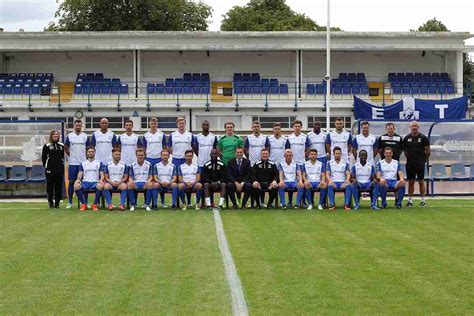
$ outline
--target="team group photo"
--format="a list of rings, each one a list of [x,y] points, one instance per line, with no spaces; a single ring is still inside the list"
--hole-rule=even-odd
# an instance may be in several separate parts
[[[243,0],[0,0],[0,315],[474,315],[474,29],[472,0],[441,1]]]

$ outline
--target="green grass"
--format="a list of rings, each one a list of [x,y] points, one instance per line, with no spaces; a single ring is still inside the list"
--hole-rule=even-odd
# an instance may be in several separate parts
[[[474,201],[457,201],[429,201],[431,207],[424,209],[385,210],[377,212],[366,210],[355,212],[263,211],[229,212],[223,214],[226,234],[243,286],[250,311],[257,315],[270,313],[279,314],[405,314],[474,314],[473,289],[473,261]]]
[[[69,314],[73,313],[88,314],[116,314],[130,313],[153,314],[160,312],[168,314],[229,314],[231,310],[230,301],[222,260],[216,240],[212,214],[208,212],[179,213],[171,211],[153,212],[80,213],[76,210],[27,209],[40,207],[38,205],[19,204],[1,204],[0,219],[0,314]]]
[[[393,209],[376,212],[365,209],[358,212],[289,210],[253,211],[223,211],[222,217],[227,238],[242,284],[251,315],[290,314],[474,314],[474,202],[467,200],[429,201],[429,208]],[[205,211],[113,212],[81,213],[76,210],[48,210],[43,204],[1,203],[0,208],[0,314],[186,314],[231,315],[229,291],[216,238],[212,213]]]

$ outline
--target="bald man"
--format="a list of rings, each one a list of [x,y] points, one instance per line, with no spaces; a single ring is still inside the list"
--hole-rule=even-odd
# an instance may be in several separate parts
[[[116,134],[108,129],[109,124],[108,119],[102,118],[100,121],[100,129],[94,132],[92,136],[92,145],[96,150],[96,154],[95,156],[98,161],[105,165],[112,161],[112,149],[118,145]]]

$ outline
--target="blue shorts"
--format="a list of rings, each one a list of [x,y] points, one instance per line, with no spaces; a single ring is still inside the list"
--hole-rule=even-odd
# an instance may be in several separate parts
[[[95,190],[97,186],[97,182],[82,182],[82,184],[81,189],[84,190]]]
[[[360,190],[368,190],[372,188],[372,182],[362,183],[364,182],[357,182],[357,189]]]
[[[161,162],[161,158],[150,158],[146,157],[145,160],[147,161],[151,164],[151,168],[155,168],[153,167],[160,162]]]
[[[176,168],[177,171],[178,169],[178,167],[186,162],[186,159],[184,158],[174,158],[172,159],[172,163]]]
[[[140,191],[143,191],[145,188],[146,182],[135,182],[136,189]]]
[[[387,182],[387,187],[390,189],[394,189],[396,184],[397,184],[398,180],[386,180]]]
[[[291,181],[287,181],[283,182],[285,183],[285,188],[288,189],[293,190],[297,188],[297,182]]]
[[[341,189],[341,186],[346,182],[334,182],[335,186],[336,184],[336,189]]]
[[[319,162],[323,163],[324,166],[326,166],[327,162],[327,157],[319,157],[318,156],[317,161],[321,161]]]
[[[79,172],[80,166],[81,165],[69,165],[68,168],[68,179],[69,181],[73,181],[77,180],[77,176]]]
[[[312,190],[313,189],[318,189],[318,188],[320,184],[320,182],[310,182]]]

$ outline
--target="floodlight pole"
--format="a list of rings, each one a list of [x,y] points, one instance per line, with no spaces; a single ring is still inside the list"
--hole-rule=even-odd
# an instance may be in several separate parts
[[[327,58],[326,59],[326,65],[327,67],[325,81],[326,79],[326,127],[327,131],[329,131],[330,125],[330,86],[331,82],[330,71],[330,0],[327,0],[327,25],[326,36],[327,40],[326,51]]]

